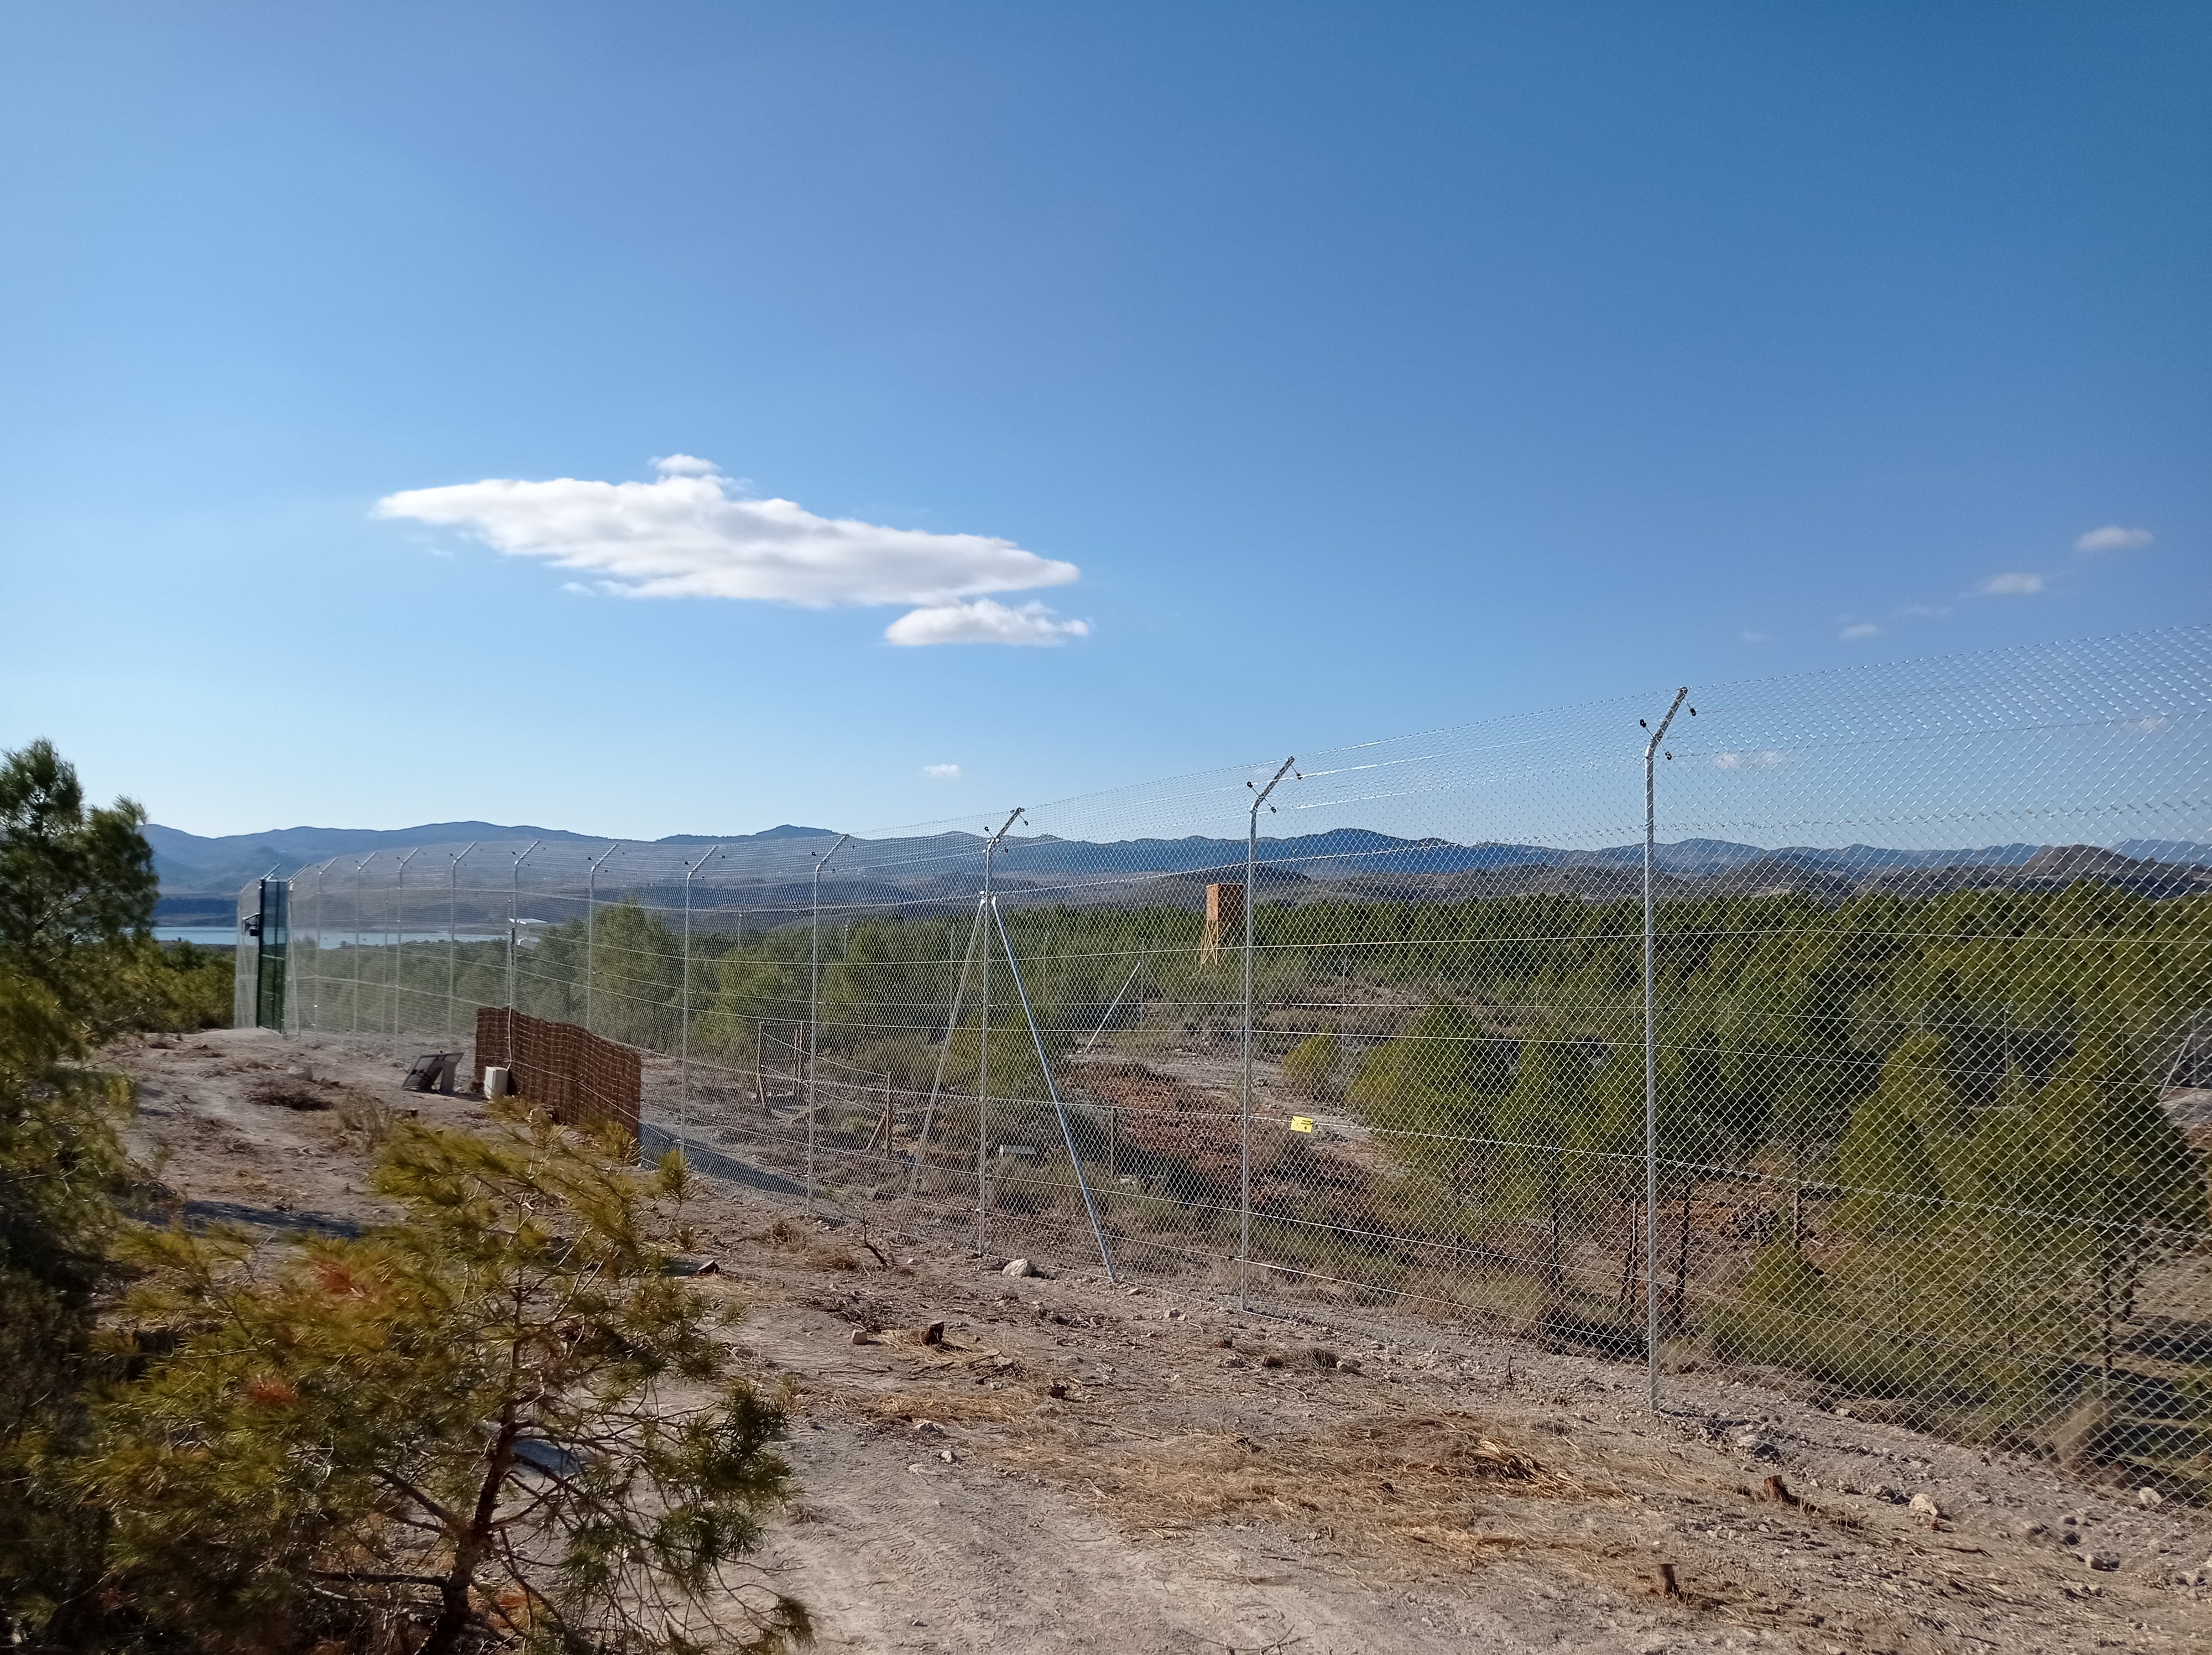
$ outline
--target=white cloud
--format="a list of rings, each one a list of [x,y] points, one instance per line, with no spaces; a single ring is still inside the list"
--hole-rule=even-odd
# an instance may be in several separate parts
[[[2112,525],[2100,527],[2084,533],[2074,540],[2074,551],[2085,554],[2111,553],[2136,549],[2153,544],[2155,537],[2151,532],[2141,528]]]
[[[1881,629],[1874,624],[1862,622],[1845,624],[1838,635],[1842,641],[1852,641],[1873,637],[1880,635]]]
[[[957,764],[932,764],[921,766],[921,774],[927,778],[935,781],[957,781],[962,778],[962,767]]]
[[[1765,750],[1754,751],[1725,751],[1716,754],[1714,760],[1717,766],[1727,770],[1779,767],[1787,762],[1787,754],[1777,750]]]
[[[2048,584],[2048,577],[2041,573],[2019,571],[1999,573],[1984,580],[1975,588],[1976,593],[1982,596],[2034,595],[2045,591]]]
[[[540,482],[500,479],[395,493],[378,502],[374,515],[455,528],[507,556],[544,558],[558,568],[589,573],[602,593],[641,598],[715,598],[776,602],[811,607],[899,604],[954,606],[959,598],[1073,583],[1080,575],[1073,563],[1046,558],[1000,538],[905,530],[814,514],[788,500],[742,498],[740,485],[705,460],[677,453],[658,459],[655,481],[613,483],[565,478]],[[927,632],[940,611],[933,606],[908,618]],[[1061,624],[1063,636],[1080,636],[1079,623]]]
[[[1072,637],[1088,636],[1089,626],[1082,620],[1059,620],[1050,608],[1038,601],[1012,608],[985,599],[966,603],[954,603],[917,609],[889,625],[884,636],[893,644],[909,647],[957,643],[984,643],[1055,648]]]

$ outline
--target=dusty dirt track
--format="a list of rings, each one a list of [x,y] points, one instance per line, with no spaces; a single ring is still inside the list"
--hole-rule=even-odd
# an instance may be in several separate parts
[[[1660,1419],[1644,1411],[1636,1370],[1514,1347],[1284,1323],[1103,1281],[1078,1260],[1040,1259],[1050,1279],[1012,1280],[943,1246],[811,1214],[799,1201],[715,1184],[689,1216],[722,1272],[699,1285],[749,1307],[736,1336],[753,1371],[799,1384],[791,1454],[802,1493],[775,1532],[772,1557],[834,1651],[1359,1652],[1763,1648],[1814,1652],[2195,1650],[2212,1648],[2212,1523],[2204,1513],[2142,1504],[2132,1488],[2084,1487],[2039,1463],[1964,1449],[1723,1383],[1678,1382]],[[487,1118],[469,1099],[402,1095],[396,1063],[343,1045],[231,1031],[119,1049],[111,1056],[141,1081],[133,1143],[190,1223],[229,1219],[267,1232],[346,1231],[383,1216],[368,1189],[365,1118],[377,1104],[473,1125]],[[253,1101],[275,1082],[328,1108]]]

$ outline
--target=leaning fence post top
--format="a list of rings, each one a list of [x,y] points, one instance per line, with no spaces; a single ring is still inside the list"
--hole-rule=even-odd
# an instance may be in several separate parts
[[[1644,752],[1645,763],[1649,765],[1671,724],[1686,698],[1688,689],[1687,685],[1678,688],[1667,711],[1656,729],[1651,729],[1646,721],[1639,719],[1639,727],[1651,731]]]

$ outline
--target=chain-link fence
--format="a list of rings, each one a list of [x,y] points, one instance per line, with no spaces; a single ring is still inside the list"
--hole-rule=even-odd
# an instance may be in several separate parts
[[[2108,1469],[2199,1500],[2212,1484],[2212,627],[1689,690],[1464,727],[885,833],[614,845],[578,839],[446,847],[312,867],[292,881],[290,997],[299,1027],[459,1050],[480,1005],[509,1005],[644,1049],[647,1118],[684,1138],[706,1168],[1000,1255],[1030,1252],[1255,1301],[1442,1319],[1670,1372],[1715,1367],[1919,1428]]]

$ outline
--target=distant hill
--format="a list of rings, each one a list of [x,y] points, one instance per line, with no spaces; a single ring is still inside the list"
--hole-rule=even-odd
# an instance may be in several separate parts
[[[242,835],[205,837],[155,824],[144,828],[161,885],[163,919],[181,922],[181,899],[229,897],[246,882],[274,873],[280,878],[334,856],[396,852],[422,845],[532,840],[601,846],[611,843],[605,837],[532,825],[503,825],[476,820],[422,824],[393,831],[301,826]],[[720,843],[821,836],[830,831],[784,824],[756,834],[720,836]],[[707,836],[678,835],[653,843],[677,848],[718,843]],[[189,904],[195,916],[210,906],[205,900]]]
[[[1869,891],[1914,896],[1978,888],[2051,890],[2087,878],[2155,898],[2212,889],[2212,845],[2132,841],[2118,849],[2014,843],[1975,849],[1906,849],[1866,845],[1770,848],[1693,837],[1656,847],[1654,865],[1665,895],[1796,892],[1830,904]],[[1527,843],[1403,838],[1366,829],[1260,840],[1255,852],[1273,900],[1449,900],[1516,893],[1569,895],[1592,901],[1623,899],[1640,890],[1644,847],[1632,843],[1584,851]],[[221,921],[240,885],[272,872],[281,876],[328,861],[438,846],[453,852],[471,841],[510,853],[534,838],[565,865],[562,878],[580,879],[584,858],[612,842],[563,830],[463,820],[385,831],[302,827],[209,838],[158,825],[147,829],[161,883],[161,917],[170,922]],[[1008,839],[996,863],[1010,899],[1086,903],[1128,900],[1140,885],[1151,898],[1177,904],[1201,900],[1204,883],[1242,880],[1246,847],[1241,839],[1199,836],[1093,843],[1043,835]],[[635,888],[681,877],[699,847],[753,848],[724,863],[720,884],[744,885],[747,901],[770,910],[801,905],[810,894],[807,840],[828,840],[833,831],[787,824],[745,836],[672,835],[653,842],[626,842],[616,876]],[[964,832],[851,842],[836,861],[836,900],[847,907],[963,902],[973,891],[981,837]]]

